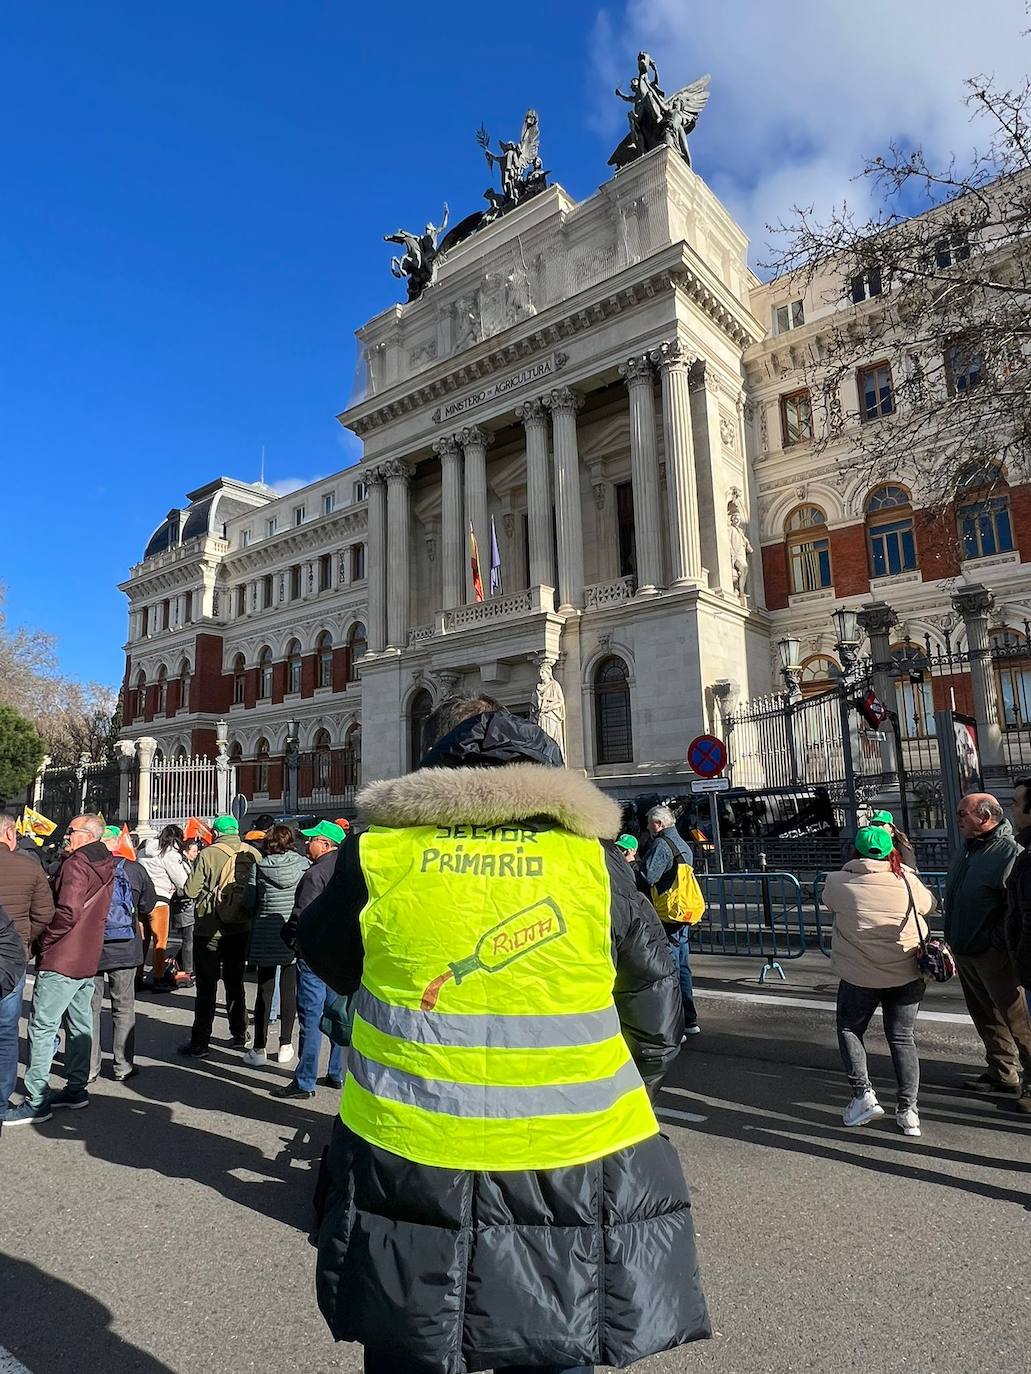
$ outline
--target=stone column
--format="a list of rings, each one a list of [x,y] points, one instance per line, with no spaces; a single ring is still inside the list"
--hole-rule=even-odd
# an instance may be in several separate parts
[[[401,650],[406,647],[410,615],[410,582],[409,567],[410,545],[410,508],[409,483],[414,471],[410,465],[400,460],[390,460],[381,467],[387,484],[387,645]]]
[[[137,805],[136,832],[140,837],[149,838],[154,832],[150,823],[151,813],[151,790],[153,759],[158,744],[154,737],[141,737],[136,740],[139,767],[137,789]]]
[[[136,761],[136,749],[134,740],[125,739],[116,742],[115,749],[119,773],[119,802],[118,819],[131,827],[135,819],[130,814],[131,773]]]
[[[654,393],[654,371],[649,356],[631,357],[620,369],[629,394],[631,475],[633,496],[638,595],[654,595],[664,583],[662,575],[662,553],[659,522],[659,489],[656,420]]]
[[[527,506],[529,557],[529,583],[531,587],[541,585],[552,586],[555,578],[555,559],[553,529],[552,503],[549,476],[547,426],[547,412],[541,400],[537,398],[517,407],[517,414],[524,426],[526,435],[527,471]]]
[[[890,645],[891,630],[898,622],[898,616],[894,609],[885,603],[875,601],[863,605],[857,616],[857,623],[869,640],[873,687],[878,698],[889,711],[897,713],[897,701]],[[888,773],[898,771],[892,731],[884,729],[885,738],[880,745],[883,772]]]
[[[228,814],[233,797],[234,787],[236,782],[234,769],[230,762],[228,752],[228,731],[227,722],[220,718],[216,723],[216,777],[217,803],[220,814]]]
[[[967,657],[969,661],[972,693],[982,768],[1000,765],[1002,761],[1002,740],[989,634],[989,616],[995,607],[994,595],[980,583],[959,587],[952,597],[953,608],[962,617],[967,637]]]
[[[368,624],[368,652],[380,653],[385,649],[387,637],[386,616],[386,585],[387,565],[386,528],[387,524],[385,475],[379,468],[368,471],[365,475],[368,493],[368,537],[367,562],[368,600],[367,604]]]
[[[555,503],[558,538],[558,567],[559,613],[575,612],[583,603],[584,565],[579,463],[576,427],[576,412],[583,405],[582,398],[568,388],[555,388],[545,399],[552,416],[555,474]]]
[[[441,545],[439,554],[442,572],[442,594],[441,605],[444,611],[463,604],[464,576],[463,550],[465,545],[462,488],[462,457],[455,436],[446,436],[435,442],[433,448],[441,462],[442,495]]]
[[[709,586],[730,592],[734,589],[730,552],[728,511],[723,479],[721,421],[718,399],[720,390],[717,374],[710,362],[702,361],[695,368],[691,378],[691,398],[694,458],[701,564],[707,569]]]
[[[664,435],[669,515],[669,531],[672,587],[701,583],[703,579],[698,525],[697,501],[689,385],[689,370],[694,360],[684,352],[678,339],[660,346],[656,354],[662,385]]]
[[[466,564],[466,600],[471,603],[474,599],[471,564],[471,543],[468,531],[470,523],[475,531],[480,561],[480,575],[486,592],[489,564],[489,527],[487,503],[486,450],[493,437],[478,426],[464,428],[457,437],[463,449],[465,468],[465,515],[464,544],[467,550]]]

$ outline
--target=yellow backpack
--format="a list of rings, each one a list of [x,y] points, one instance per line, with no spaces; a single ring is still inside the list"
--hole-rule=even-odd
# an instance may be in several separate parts
[[[659,892],[654,885],[651,889],[651,900],[660,919],[667,922],[694,925],[700,922],[705,910],[705,900],[691,865],[684,862],[668,840],[666,842],[674,856],[676,865],[673,884],[664,892]]]

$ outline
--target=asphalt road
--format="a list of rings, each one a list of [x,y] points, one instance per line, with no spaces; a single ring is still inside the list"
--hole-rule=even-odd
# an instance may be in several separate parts
[[[638,1370],[768,1374],[876,1369],[921,1374],[1026,1369],[1031,1335],[1026,1259],[1031,1235],[1031,1118],[1017,1116],[1010,1102],[978,1099],[955,1086],[962,1073],[978,1070],[979,1042],[961,1018],[921,1021],[923,1138],[909,1141],[897,1133],[892,1117],[855,1132],[839,1124],[845,1089],[829,1011],[797,1004],[826,1001],[831,984],[825,963],[790,968],[788,983],[758,990],[750,964],[698,959],[704,1032],[686,1045],[663,1093],[661,1114],[692,1184],[705,1285],[717,1334],[712,1341],[643,1362]],[[122,1086],[105,1076],[94,1088],[92,1106],[0,1137],[0,1344],[32,1374],[102,1371],[106,1374],[212,1374],[299,1368],[308,1374],[361,1369],[354,1347],[334,1346],[316,1309],[308,1228],[313,1172],[337,1103],[326,1088],[311,1105],[275,1102],[266,1089],[289,1071],[249,1069],[226,1047],[198,1065],[174,1055],[189,1020],[191,993],[141,1003],[138,1031],[139,1076]],[[884,1042],[874,1033],[872,1065],[889,1106],[891,1075]],[[955,1017],[956,995],[947,988],[928,1007]],[[15,1367],[0,1348],[0,1374]]]

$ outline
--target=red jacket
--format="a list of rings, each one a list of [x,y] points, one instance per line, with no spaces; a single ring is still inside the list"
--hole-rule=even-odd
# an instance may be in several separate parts
[[[93,977],[97,971],[114,881],[115,858],[101,842],[95,840],[65,858],[54,881],[55,913],[52,921],[38,938],[39,971],[55,972],[74,979]]]

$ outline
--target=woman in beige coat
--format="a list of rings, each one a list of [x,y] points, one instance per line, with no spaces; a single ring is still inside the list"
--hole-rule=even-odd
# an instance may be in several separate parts
[[[876,1008],[882,1007],[884,1027],[898,1085],[896,1123],[905,1136],[921,1135],[917,1106],[919,1067],[914,1031],[925,985],[916,959],[922,935],[926,939],[927,927],[923,919],[935,906],[934,898],[913,871],[901,864],[888,829],[870,825],[856,833],[856,857],[826,879],[822,902],[834,915],[832,962],[840,980],[837,998],[837,1029],[839,1046],[853,1096],[842,1116],[845,1126],[861,1126],[884,1114],[869,1079],[863,1038]]]

